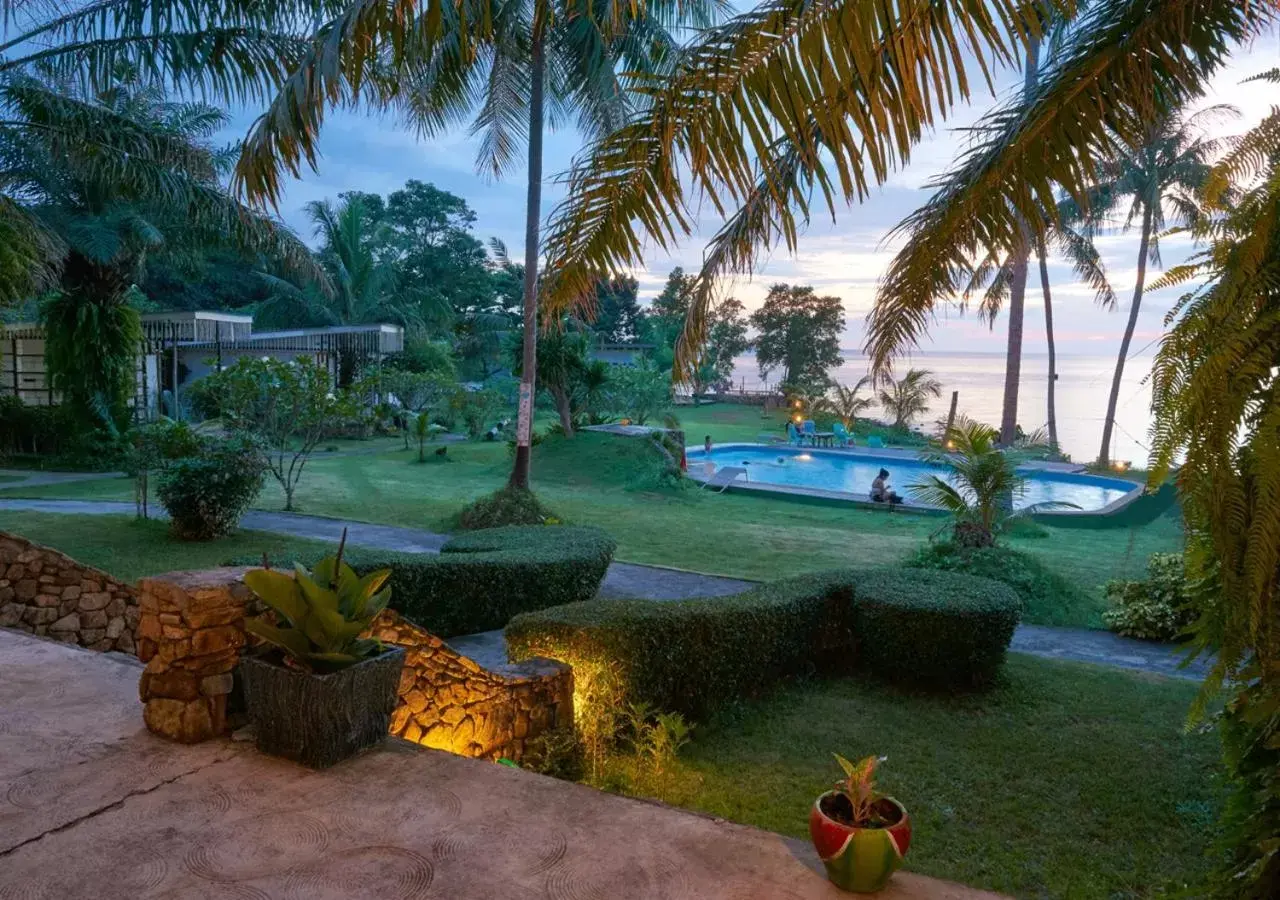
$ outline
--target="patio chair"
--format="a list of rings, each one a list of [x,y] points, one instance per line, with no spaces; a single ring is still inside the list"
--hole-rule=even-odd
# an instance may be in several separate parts
[[[816,423],[812,420],[805,420],[803,423],[803,438],[807,439],[815,448],[817,444],[816,433]]]
[[[716,493],[723,493],[739,476],[743,476],[745,480],[750,480],[747,476],[748,470],[743,467],[728,466],[718,469],[711,478],[703,482],[699,487],[703,489],[708,487],[717,488]]]
[[[799,446],[802,442],[802,436],[793,423],[788,422],[787,427],[788,443],[792,445]]]
[[[832,426],[832,430],[836,446],[845,447],[853,446],[854,442],[853,435],[849,433],[841,422],[835,422]]]
[[[870,448],[883,449],[885,446],[882,439],[879,436],[873,435],[867,438],[867,447]]]

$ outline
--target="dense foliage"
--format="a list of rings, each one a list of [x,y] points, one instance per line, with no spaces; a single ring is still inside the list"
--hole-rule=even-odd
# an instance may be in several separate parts
[[[505,632],[512,657],[547,656],[573,665],[579,694],[591,705],[620,707],[639,702],[701,720],[735,700],[759,694],[785,678],[815,673],[847,672],[861,665],[888,679],[970,686],[989,681],[1002,660],[1021,607],[1016,593],[997,582],[957,574],[914,572],[838,571],[775,582],[736,596],[652,603],[606,600],[560,607],[514,618]],[[872,645],[882,642],[901,657],[898,661]]]
[[[1194,616],[1190,603],[1190,593],[1182,554],[1153,554],[1148,563],[1147,578],[1143,580],[1113,580],[1106,585],[1106,595],[1111,608],[1103,614],[1103,620],[1109,629],[1127,637],[1160,641],[1170,641],[1184,635]]]
[[[820,396],[829,382],[829,371],[841,364],[840,341],[845,325],[844,306],[838,297],[817,295],[812,287],[778,283],[771,286],[763,304],[750,318],[750,323],[759,333],[755,340],[755,350],[761,376],[767,378],[774,370],[781,370],[780,382],[805,388]]]
[[[454,538],[445,545],[439,555],[390,553],[359,549],[349,550],[345,558],[358,574],[390,568],[391,607],[430,632],[444,638],[502,628],[515,614],[588,600],[594,597],[613,557],[616,544],[598,529],[567,527],[514,527],[480,531]],[[261,563],[245,557],[242,564]]]
[[[985,685],[993,681],[1002,665],[1020,615],[1021,599],[1011,587],[993,580],[949,572],[902,569],[856,572],[850,576],[855,599],[854,625],[860,666],[891,681],[957,688]]]
[[[542,505],[535,494],[531,490],[506,486],[489,495],[478,499],[463,509],[458,515],[458,527],[465,531],[472,531],[510,526],[537,526],[560,520],[555,514]]]
[[[1081,588],[1074,582],[1048,567],[1035,556],[1003,545],[979,548],[965,548],[950,542],[929,542],[905,562],[908,567],[961,573],[999,581],[1014,589],[1021,599],[1023,618],[1036,624],[1064,625],[1075,624],[1078,611],[1088,605]]]
[[[228,439],[206,438],[194,455],[170,461],[162,469],[157,480],[157,495],[170,517],[172,533],[181,540],[210,540],[230,534],[262,488],[265,476],[261,446],[251,438],[242,436]]]

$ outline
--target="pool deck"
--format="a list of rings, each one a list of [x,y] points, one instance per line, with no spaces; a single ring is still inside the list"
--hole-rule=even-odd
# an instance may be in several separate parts
[[[0,669],[5,675],[0,699],[0,897],[4,900],[197,900],[201,898],[331,900],[342,898],[484,900],[507,896],[568,900],[635,898],[639,900],[838,900],[849,896],[828,885],[809,843],[716,819],[390,739],[379,747],[322,773],[261,755],[247,742],[217,740],[187,747],[165,741],[144,730],[137,696],[138,662],[0,629]],[[878,897],[882,900],[998,900],[998,895],[901,871]]]

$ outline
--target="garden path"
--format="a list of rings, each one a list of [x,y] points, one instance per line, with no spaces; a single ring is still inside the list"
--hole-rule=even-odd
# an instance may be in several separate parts
[[[1031,625],[1018,626],[1010,650],[1037,656],[1115,666],[1160,675],[1198,680],[1207,672],[1208,664],[1201,659],[1186,668],[1181,665],[1183,653],[1179,647],[1125,638],[1104,631]],[[437,553],[448,539],[448,535],[396,526],[379,525],[301,514],[252,510],[241,521],[243,528],[336,542],[346,527],[351,545],[408,553]],[[668,600],[699,596],[722,596],[737,593],[751,586],[752,582],[655,566],[613,562],[601,588],[601,597],[630,599]],[[133,503],[109,501],[0,499],[0,509],[86,515],[127,514],[134,512]],[[451,639],[450,644],[485,665],[505,663],[505,648],[501,630]]]

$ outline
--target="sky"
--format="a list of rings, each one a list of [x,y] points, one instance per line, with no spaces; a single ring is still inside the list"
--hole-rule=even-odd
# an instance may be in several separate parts
[[[494,182],[477,174],[474,165],[476,143],[463,129],[436,140],[421,141],[391,118],[345,111],[328,117],[320,144],[322,155],[318,170],[288,184],[280,208],[281,216],[306,239],[312,239],[301,208],[308,202],[352,190],[390,194],[412,177],[465,197],[477,214],[476,233],[483,241],[495,236],[506,243],[513,258],[522,258],[525,185],[522,165],[506,181]],[[848,325],[841,345],[858,349],[863,344],[863,323],[874,301],[876,284],[894,254],[884,241],[894,225],[928,198],[927,181],[947,168],[963,146],[954,130],[972,124],[995,102],[990,95],[981,95],[915,148],[910,165],[897,172],[864,203],[840,210],[835,223],[824,212],[802,236],[795,256],[778,247],[751,278],[735,278],[731,291],[751,310],[759,305],[772,282],[812,284],[819,293],[837,295],[844,303]],[[1118,348],[1136,277],[1137,237],[1107,233],[1097,240],[1121,304],[1113,313],[1096,308],[1089,289],[1074,282],[1068,266],[1054,262],[1051,267],[1054,295],[1055,329],[1060,354],[1113,356]],[[1279,103],[1275,84],[1240,84],[1244,79],[1280,65],[1280,39],[1273,35],[1234,52],[1231,64],[1213,82],[1203,104],[1232,103],[1241,110],[1240,120],[1222,126],[1223,134],[1241,133]],[[923,351],[1005,352],[1004,318],[997,320],[993,331],[971,315],[964,317],[945,313],[920,346]],[[642,303],[658,293],[672,267],[697,270],[705,243],[720,223],[708,215],[697,232],[673,253],[650,252],[644,269],[636,271]],[[571,129],[547,134],[545,147],[543,209],[549,213],[565,194],[557,179],[583,145],[580,135]],[[1163,319],[1181,291],[1175,290],[1145,297],[1133,346],[1139,352],[1161,335]],[[1039,290],[1028,290],[1024,351],[1030,354],[1044,351],[1043,304]],[[1162,242],[1164,266],[1181,262],[1192,249],[1187,240],[1175,237]],[[255,116],[248,111],[235,116],[227,137],[240,139]],[[998,85],[998,94],[1013,90],[1021,76],[1008,71]]]

